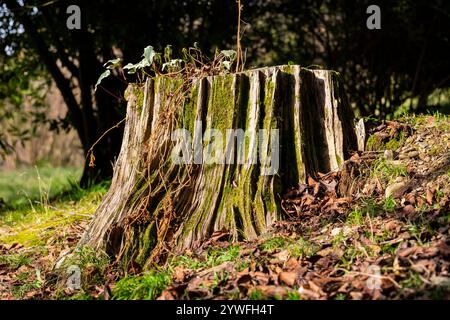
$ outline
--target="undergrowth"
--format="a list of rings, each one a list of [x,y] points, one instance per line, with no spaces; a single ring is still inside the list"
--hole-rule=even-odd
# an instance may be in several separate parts
[[[113,291],[113,299],[122,300],[151,300],[156,299],[171,282],[171,275],[168,271],[158,270],[153,270],[138,276],[126,276],[118,281]]]

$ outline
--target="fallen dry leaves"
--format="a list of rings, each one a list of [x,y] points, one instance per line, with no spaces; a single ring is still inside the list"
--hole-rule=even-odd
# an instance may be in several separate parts
[[[225,230],[216,231],[208,240],[199,242],[191,251],[181,253],[194,262],[205,262],[205,252],[239,245],[239,253],[234,259],[205,267],[172,266],[172,282],[157,299],[246,299],[250,298],[357,299],[450,298],[450,174],[450,134],[438,130],[430,125],[413,131],[410,126],[394,121],[387,121],[367,129],[381,144],[403,135],[407,139],[405,145],[388,152],[357,152],[342,164],[342,170],[309,178],[307,182],[288,190],[281,200],[287,220],[276,222],[264,237],[246,242],[230,243],[230,234]],[[36,267],[49,270],[61,253],[73,247],[83,227],[78,226],[66,231],[65,237],[49,239],[47,253],[34,257],[31,263],[16,268],[0,263],[0,293],[2,299],[18,298],[11,292],[25,283],[19,275],[29,272],[30,280],[37,280]],[[385,161],[406,167],[407,176],[392,181],[372,174],[373,165],[381,156]],[[52,297],[51,272],[41,272],[42,286],[26,291],[22,298],[29,299]],[[109,299],[118,275],[107,271],[104,285],[93,286],[88,292],[95,298]],[[0,254],[23,253],[25,249],[18,244],[0,246]],[[286,240],[268,249],[267,242],[277,238]]]

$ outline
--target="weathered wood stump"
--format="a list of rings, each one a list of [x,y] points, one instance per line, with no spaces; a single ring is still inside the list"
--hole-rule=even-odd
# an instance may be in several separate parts
[[[157,261],[166,253],[189,247],[211,236],[215,231],[228,230],[235,239],[251,239],[262,233],[275,221],[282,218],[281,195],[288,188],[306,180],[310,176],[336,170],[351,150],[357,150],[356,136],[353,127],[353,114],[339,85],[339,75],[333,71],[304,69],[299,66],[280,66],[247,71],[240,73],[205,77],[187,85],[176,79],[165,77],[147,80],[144,87],[130,85],[125,93],[128,101],[126,125],[120,154],[116,163],[112,184],[79,244],[102,249],[122,260],[142,264]],[[183,133],[188,136],[181,144],[174,132]]]

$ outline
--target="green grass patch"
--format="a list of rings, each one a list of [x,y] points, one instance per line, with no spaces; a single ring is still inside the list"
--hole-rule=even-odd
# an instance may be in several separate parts
[[[373,151],[392,150],[394,151],[403,146],[406,140],[406,138],[403,132],[400,132],[398,135],[385,142],[382,141],[381,138],[374,135],[369,136],[366,142],[366,150],[369,151]]]
[[[275,237],[265,241],[265,242],[261,244],[261,249],[265,251],[272,251],[284,248],[286,245],[290,240],[290,239],[283,237]]]
[[[203,256],[198,257],[194,257],[185,255],[179,256],[174,256],[169,264],[174,267],[177,266],[182,266],[189,269],[195,270],[203,268],[210,268],[221,264],[225,262],[232,261],[238,263],[240,252],[241,247],[237,245],[231,245],[226,248],[208,248],[205,252]]]
[[[383,148],[383,144],[379,141],[375,135],[372,135],[367,138],[366,145],[365,149],[368,151],[377,151],[382,149]]]
[[[374,161],[374,163],[371,175],[372,178],[378,178],[385,183],[391,182],[396,178],[401,176],[405,177],[409,175],[408,174],[406,166],[399,164],[395,164],[385,159],[378,159]]]
[[[6,264],[9,268],[13,269],[17,269],[24,265],[28,265],[31,263],[31,259],[28,255],[20,254],[11,254],[9,255],[0,255],[0,264]]]
[[[343,293],[338,293],[334,298],[334,300],[346,300],[346,295]]]
[[[382,201],[382,205],[384,210],[387,212],[393,212],[395,211],[396,203],[395,199],[391,196],[388,197]]]
[[[261,300],[265,299],[265,297],[262,291],[258,289],[254,289],[250,291],[248,297],[249,300]]]
[[[93,266],[102,272],[103,272],[110,262],[107,254],[94,249],[89,247],[83,247],[77,250],[76,250],[74,255],[65,264],[72,265],[76,265],[82,269],[87,269]]]
[[[47,202],[54,197],[71,188],[71,181],[78,181],[81,175],[82,170],[79,168],[67,168],[59,167],[55,168],[49,167],[27,167],[29,168],[18,169],[10,171],[0,171],[0,196],[10,208],[19,208],[27,205]]]
[[[286,295],[285,301],[286,300],[301,300],[301,298],[298,292],[294,291],[288,291]]]
[[[346,224],[353,226],[358,226],[362,225],[365,221],[365,217],[363,211],[359,208],[355,208],[355,209],[351,211],[348,215],[346,219]]]
[[[422,286],[423,282],[420,277],[418,273],[414,271],[410,270],[407,278],[403,280],[399,283],[402,288],[413,289],[414,289],[418,288]]]
[[[104,183],[87,189],[81,189],[74,183],[71,189],[60,195],[58,199],[51,202],[41,203],[33,205],[24,205],[19,208],[6,210],[0,213],[0,221],[3,231],[0,235],[0,242],[7,243],[19,243],[25,246],[44,246],[49,238],[58,230],[63,226],[68,225],[80,220],[89,219],[94,213],[107,189],[108,184]]]
[[[267,240],[261,244],[261,250],[271,252],[277,250],[282,250],[286,249],[291,257],[297,258],[304,257],[308,257],[313,255],[319,250],[318,246],[317,246],[303,238],[295,239],[284,237],[279,236]]]
[[[291,257],[297,258],[304,257],[309,257],[315,254],[319,249],[319,247],[306,240],[303,238],[299,238],[299,239],[292,242],[288,245],[287,249]]]
[[[331,242],[331,243],[334,248],[339,248],[343,243],[345,246],[345,242],[347,241],[347,238],[344,233],[343,230],[340,230],[339,233],[334,236]]]
[[[372,198],[361,198],[358,202],[357,206],[348,214],[346,219],[345,224],[349,226],[366,226],[369,221],[367,220],[388,213],[393,213],[395,210],[397,204],[394,198],[390,197],[378,201]]]
[[[104,274],[106,269],[110,263],[110,259],[107,254],[101,251],[95,250],[89,247],[83,247],[76,250],[73,255],[68,258],[63,264],[61,270],[68,270],[71,266],[75,266],[79,268],[81,273],[81,284],[83,288],[87,288],[94,285],[101,285],[104,281]]]
[[[25,294],[32,290],[38,289],[42,287],[42,283],[41,281],[36,279],[31,281],[26,281],[22,284],[13,286],[12,291],[13,294],[16,298],[21,299],[25,296]]]
[[[113,299],[122,300],[151,300],[156,299],[171,282],[171,277],[170,272],[158,270],[159,271],[153,270],[138,276],[128,276],[118,281],[113,291]]]

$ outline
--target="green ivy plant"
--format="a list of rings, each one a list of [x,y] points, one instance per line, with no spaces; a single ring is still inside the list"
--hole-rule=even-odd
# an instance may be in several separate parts
[[[177,75],[185,73],[196,73],[200,75],[206,75],[217,74],[225,72],[230,72],[231,68],[237,57],[236,51],[232,50],[216,50],[213,60],[209,60],[198,48],[197,43],[194,43],[194,47],[182,49],[182,58],[173,58],[173,52],[171,44],[166,46],[163,53],[156,52],[152,46],[145,47],[140,61],[136,63],[129,63],[122,67],[122,59],[118,58],[107,61],[104,65],[106,69],[99,77],[95,85],[95,92],[104,79],[112,75],[112,70],[121,68],[131,75],[136,75],[139,81],[143,81],[146,76],[163,75]]]

